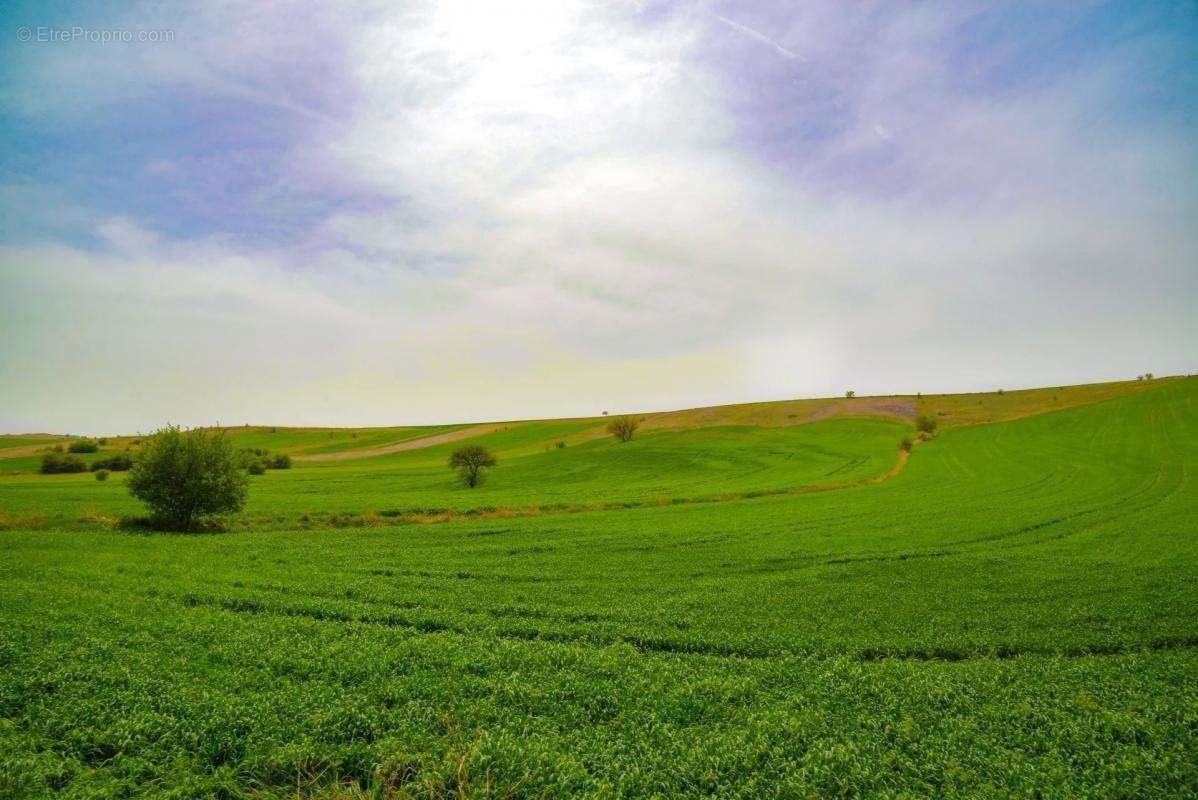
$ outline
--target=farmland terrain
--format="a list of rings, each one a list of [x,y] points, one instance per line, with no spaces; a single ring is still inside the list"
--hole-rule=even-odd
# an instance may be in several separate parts
[[[625,445],[602,435],[604,418],[385,429],[229,428],[237,444],[296,455],[295,467],[251,478],[249,506],[217,531],[180,536],[125,524],[143,512],[124,490],[124,475],[37,475],[38,450],[61,439],[0,444],[0,647],[0,796],[461,797],[1194,796],[1198,781],[1198,380],[1190,378],[961,395],[786,401],[644,415],[642,430]],[[481,443],[500,458],[479,490],[456,485],[445,459],[461,443]],[[904,456],[897,446],[919,414],[938,420],[939,431]],[[137,446],[135,437],[112,437],[92,459]]]

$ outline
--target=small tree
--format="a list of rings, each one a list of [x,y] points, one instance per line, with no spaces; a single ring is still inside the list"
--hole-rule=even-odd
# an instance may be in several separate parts
[[[900,442],[899,446],[901,450],[905,452],[910,453],[913,447],[913,442],[910,437],[904,436]]]
[[[187,531],[197,518],[209,515],[236,512],[244,506],[247,490],[247,477],[239,455],[222,434],[199,429],[183,432],[176,426],[168,426],[153,434],[143,445],[142,452],[131,470],[127,484],[132,495],[146,504],[160,521],[172,527]]]
[[[482,469],[497,465],[497,459],[480,445],[469,445],[458,449],[453,452],[448,462],[450,468],[456,470],[460,478],[467,487],[473,488],[479,485],[483,480]]]
[[[845,397],[850,399],[855,397],[855,391],[853,390],[847,390],[845,393]]]
[[[607,431],[614,436],[621,442],[629,442],[633,437],[635,432],[639,427],[640,421],[629,415],[622,415],[611,419],[607,427]]]
[[[936,420],[930,417],[921,415],[916,420],[916,424],[917,430],[923,433],[934,434],[938,426],[938,424]]]

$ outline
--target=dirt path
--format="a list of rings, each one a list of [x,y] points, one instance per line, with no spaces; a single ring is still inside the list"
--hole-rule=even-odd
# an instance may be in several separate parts
[[[362,450],[331,453],[303,455],[294,455],[292,460],[316,462],[348,460],[376,456],[417,449],[479,436],[509,427],[514,423],[488,423],[433,436],[403,441],[380,447]]]

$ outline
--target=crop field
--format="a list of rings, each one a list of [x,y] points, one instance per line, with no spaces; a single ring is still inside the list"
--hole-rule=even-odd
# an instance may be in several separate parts
[[[500,459],[478,490],[457,486],[445,464],[453,442],[359,458],[354,451],[461,431],[466,426],[338,431],[256,428],[229,432],[251,446],[302,454],[345,453],[345,460],[304,461],[251,479],[248,508],[217,532],[176,535],[120,525],[142,511],[123,486],[124,475],[32,475],[24,453],[0,461],[0,795],[0,797],[898,797],[1187,797],[1198,787],[1198,379],[918,399],[920,413],[943,413],[942,431],[900,459],[898,441],[915,433],[907,419],[878,417],[877,404],[809,420],[815,401],[760,411],[748,406],[665,415],[626,445],[598,435],[596,418],[503,424],[475,437]]]

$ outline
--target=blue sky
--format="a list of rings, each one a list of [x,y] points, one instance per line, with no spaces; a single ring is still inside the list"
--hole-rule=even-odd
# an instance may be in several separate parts
[[[349,3],[316,12],[303,3],[6,4],[0,19],[0,257],[0,430],[133,431],[170,421],[380,424],[579,414],[825,394],[989,389],[1191,371],[1198,346],[1198,14],[1193,3],[670,3],[646,2]],[[130,41],[88,41],[110,31]]]

